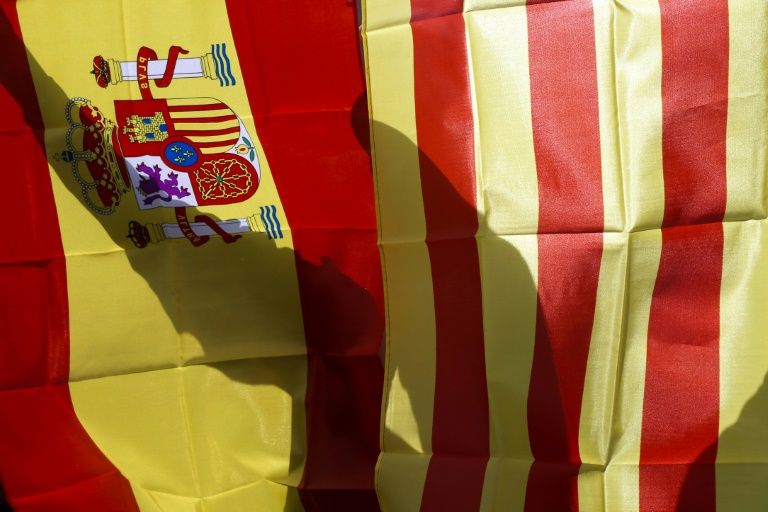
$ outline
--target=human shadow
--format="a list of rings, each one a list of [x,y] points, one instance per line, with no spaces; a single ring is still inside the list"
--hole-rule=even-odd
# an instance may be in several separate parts
[[[477,215],[476,207],[468,203],[458,192],[426,153],[416,145],[404,134],[391,126],[374,120],[371,125],[375,137],[387,140],[387,148],[402,155],[417,154],[421,163],[422,181],[429,181],[435,184],[434,188],[439,189],[445,214],[454,217],[465,218],[469,215]],[[509,244],[499,245],[505,253],[501,256],[509,264],[510,268],[524,269],[529,278],[523,280],[521,293],[535,294],[535,287],[523,259],[518,250]],[[391,361],[386,373],[390,376],[397,374],[401,380],[402,389],[406,392],[417,391],[422,380],[420,375],[412,372],[410,368],[406,369],[401,368]],[[409,411],[417,417],[418,436],[422,444],[432,436],[429,426],[432,422],[430,418],[418,418],[419,414],[426,412],[431,418],[431,411]],[[385,426],[383,451],[387,451],[388,438],[393,446],[397,446],[396,452],[403,447],[414,448],[406,441]],[[358,141],[363,147],[368,148],[370,133],[368,125],[353,121]],[[388,351],[395,350],[407,350],[410,343],[419,343],[419,339],[409,339],[406,332],[401,340],[397,341],[398,347],[388,347]],[[366,97],[360,96],[354,106],[352,114],[362,111],[367,112]],[[455,289],[455,300],[461,301],[464,290]],[[383,207],[391,208],[395,205],[384,205]],[[386,245],[381,249],[386,253]],[[489,236],[495,236],[490,231]],[[414,242],[424,242],[422,239]]]
[[[768,459],[765,458],[767,450],[765,440],[756,447],[753,442],[759,439],[768,440],[768,375],[766,375],[760,387],[744,406],[736,422],[721,432],[716,442],[706,447],[693,463],[688,465],[687,473],[678,498],[676,510],[684,512],[712,508],[715,498],[718,504],[730,504],[741,512],[764,511],[768,506]],[[726,457],[718,456],[718,448],[725,446],[729,452]],[[703,483],[713,483],[717,481],[717,490],[708,486],[702,488]],[[711,476],[716,470],[716,477]]]
[[[249,234],[236,241],[237,258],[224,241],[213,236],[204,246],[192,248],[185,239],[167,241],[140,249],[126,236],[124,220],[101,216],[83,205],[83,212],[97,219],[124,253],[133,271],[145,281],[177,332],[192,338],[200,350],[183,359],[182,366],[208,366],[226,375],[228,379],[254,387],[280,385],[288,396],[301,396],[297,381],[287,388],[278,371],[248,372],[232,361],[265,356],[265,344],[231,325],[264,325],[279,319],[296,306],[295,297],[280,284],[280,276],[295,269],[301,296],[325,297],[314,303],[314,311],[302,310],[306,342],[309,347],[306,403],[296,399],[292,405],[291,456],[289,472],[294,483],[301,466],[305,467],[298,499],[288,502],[285,510],[378,510],[378,505],[372,485],[373,471],[379,452],[379,413],[383,369],[378,356],[383,327],[380,298],[347,275],[336,260],[276,246],[275,241],[262,234]],[[520,331],[508,331],[509,350],[496,350],[498,374],[488,376],[487,387],[508,400],[508,405],[535,415],[543,422],[562,426],[565,415],[557,381],[552,382],[551,401],[543,407],[510,389],[503,367],[512,375],[529,362],[519,351],[530,352],[530,346],[522,347]],[[441,207],[449,218],[476,215],[476,207],[465,200],[430,157],[403,134],[383,123],[373,122],[373,130],[393,140],[402,151],[418,153],[423,175],[440,193]],[[513,284],[517,292],[535,301],[537,312],[542,310],[527,263],[506,233],[493,233],[485,219],[479,219],[480,272],[483,272],[483,258],[492,257],[519,275]],[[37,81],[40,109],[63,110],[70,98],[24,46],[22,39],[14,37],[4,42],[6,52],[26,58]],[[271,359],[305,357],[305,339],[293,336],[295,325],[268,331]],[[80,201],[82,188],[70,171],[42,142],[42,148],[68,195]],[[368,114],[364,95],[350,109],[350,124],[362,147],[369,149]],[[491,417],[491,436],[505,457],[527,459],[528,454],[505,449],[504,433],[509,427],[501,418]],[[388,374],[398,373],[406,393],[416,393],[422,381],[416,373],[390,363]],[[3,85],[13,97],[28,98],[30,82],[0,72]],[[382,449],[415,453],[413,447],[385,426]],[[121,300],[117,276],[96,272],[105,289],[113,291],[102,300]],[[560,453],[569,451],[571,441],[558,428],[547,434]],[[432,421],[419,416],[420,411],[413,411],[421,441],[432,437]],[[39,116],[30,111],[24,113],[28,125],[41,134],[53,128],[43,126]],[[323,476],[324,471],[352,484],[346,489],[333,489],[333,482]],[[437,448],[433,454],[459,457],[479,454]],[[332,431],[343,443],[323,447],[323,436]],[[8,19],[0,13],[0,34],[14,34]],[[542,365],[554,368],[552,351],[544,345]],[[292,226],[294,237],[322,226]],[[557,468],[572,461],[545,459],[540,460]],[[450,290],[451,300],[462,301],[462,288]],[[63,114],[58,129],[62,143],[65,126]],[[145,323],[138,308],[137,325]],[[253,312],[244,320],[242,311]],[[152,333],[138,327],[134,332]],[[267,159],[273,149],[265,147]],[[444,236],[446,246],[454,242]],[[355,311],[351,322],[347,312]],[[445,488],[449,494],[461,491]],[[217,223],[221,218],[208,214]]]
[[[495,447],[489,471],[496,475],[487,482],[483,493],[491,507],[504,507],[510,478],[517,481],[530,503],[517,505],[536,509],[567,510],[577,500],[577,485],[580,462],[567,454],[578,453],[578,441],[568,432],[564,388],[584,383],[572,382],[558,373],[554,359],[564,357],[563,341],[549,327],[561,322],[560,315],[567,314],[568,300],[562,302],[564,309],[543,306],[533,277],[517,243],[521,239],[540,236],[535,233],[519,234],[495,232],[487,215],[514,216],[514,211],[487,211],[495,202],[486,200],[486,214],[478,219],[478,232],[470,236],[477,244],[479,268],[457,266],[449,276],[440,276],[451,284],[441,287],[433,281],[434,290],[451,309],[469,311],[478,306],[469,282],[479,279],[490,290],[483,298],[482,310],[486,361],[493,361],[484,369],[490,405],[490,445],[485,450],[460,441],[435,441],[446,429],[459,430],[455,425],[438,424],[436,410],[421,407],[436,397],[424,397],[424,373],[415,365],[397,364],[419,352],[412,347],[421,341],[402,331],[396,336],[388,329],[386,389],[396,377],[401,396],[393,398],[406,403],[420,403],[407,412],[413,416],[419,443],[416,447],[383,422],[382,453],[430,458],[430,465],[438,458],[466,461],[460,472],[489,456],[490,446]],[[372,125],[375,140],[386,141],[384,152],[418,156],[420,179],[424,189],[429,188],[430,197],[424,192],[424,203],[439,211],[440,225],[457,225],[478,215],[477,207],[462,197],[431,156],[396,129],[374,119]],[[434,233],[427,225],[427,246],[442,245],[438,250],[459,251],[468,237],[457,228]],[[433,492],[443,496],[440,503],[461,508],[466,501],[467,487],[453,485],[451,481],[430,481]],[[436,383],[453,379],[473,390],[476,385],[466,368],[445,365],[436,364]],[[510,434],[526,422],[518,418],[513,425],[503,411],[511,410],[528,419],[534,462],[528,446],[510,440]],[[484,423],[482,414],[455,409],[450,424]],[[436,349],[438,353],[452,342],[438,319]],[[500,285],[516,297],[515,303],[505,303],[494,296]],[[580,284],[568,275],[562,284],[565,295],[571,294],[568,287],[579,289]],[[379,210],[398,208],[397,204],[379,205]],[[402,485],[407,486],[410,473],[403,473]],[[546,237],[569,237],[569,234],[547,234]],[[424,240],[399,240],[396,245]],[[421,454],[420,447],[431,447],[431,451]],[[391,162],[387,172],[405,172],[392,168]],[[361,131],[360,140],[367,136],[367,131]],[[474,427],[468,425],[467,432],[475,432]],[[470,172],[463,179],[474,179]],[[507,328],[500,334],[500,324]],[[390,296],[407,293],[401,290]],[[530,335],[536,329],[535,341]],[[530,389],[527,395],[520,389]],[[389,397],[385,394],[385,409]],[[395,240],[397,234],[388,233]],[[434,363],[423,361],[429,367]]]
[[[6,499],[5,494],[3,490],[2,485],[0,485],[0,512],[13,512],[11,508]]]

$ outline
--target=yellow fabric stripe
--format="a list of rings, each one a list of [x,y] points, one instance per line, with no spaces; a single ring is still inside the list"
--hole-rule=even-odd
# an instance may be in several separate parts
[[[406,24],[373,31],[366,33],[369,97],[372,119],[372,151],[376,174],[376,191],[379,208],[380,242],[385,245],[390,243],[424,241],[426,232],[419,168],[416,129],[413,66],[413,44],[411,30],[406,17]],[[409,4],[404,0],[400,0],[396,3]]]
[[[407,453],[387,452],[382,455],[377,471],[377,490],[379,502],[383,512],[419,512],[426,474],[430,456],[426,455]]]
[[[222,109],[212,110],[177,111],[171,112],[169,114],[172,119],[176,120],[188,118],[206,118],[227,116],[231,115],[235,115],[231,109],[223,108]]]
[[[478,188],[483,194],[478,201],[481,235],[525,233],[536,233],[538,228],[538,184],[533,143],[528,56],[527,16],[525,9],[509,8],[465,13],[471,44],[479,139],[480,164],[478,170]]]
[[[527,411],[527,399],[534,345],[536,323],[538,263],[537,235],[479,237],[480,262],[483,298],[486,368],[489,398],[491,455],[486,473],[481,507],[484,511],[507,510],[523,510],[528,472],[533,459],[528,440]]]
[[[239,133],[232,133],[228,134],[218,135],[187,136],[187,138],[194,142],[201,143],[218,142],[231,141],[239,137]],[[230,147],[234,144],[229,143],[226,147]]]
[[[617,0],[614,7],[614,20],[613,24],[615,43],[617,104],[620,123],[618,128],[621,145],[621,166],[623,175],[624,200],[626,204],[626,230],[635,231],[661,227],[664,210],[663,160],[662,153],[661,54],[661,32],[659,4],[657,0]]]
[[[593,0],[596,44],[596,56],[604,213],[604,243],[591,341],[585,378],[579,434],[579,446],[582,463],[578,480],[579,509],[599,511],[605,509],[605,470],[609,462],[613,412],[616,391],[618,359],[621,347],[628,237],[625,233],[625,216],[618,134],[618,120],[613,33],[614,14],[613,3],[606,0]]]
[[[181,503],[197,503],[200,497],[212,497],[223,492],[237,490],[230,499],[252,505],[261,485],[273,481],[296,487],[301,475],[301,461],[283,455],[290,452],[293,441],[303,444],[304,424],[294,425],[292,418],[302,413],[302,401],[290,401],[290,396],[305,389],[306,361],[303,356],[282,358],[255,358],[87,380],[70,384],[79,416],[87,430],[108,454],[120,454],[123,474],[134,475],[130,483],[158,499],[174,504],[161,510],[185,510]],[[281,433],[286,425],[293,425],[290,435],[253,435],[253,421],[256,417],[263,432]],[[221,512],[243,508],[211,507],[206,503],[205,510]],[[149,401],[141,390],[151,390],[153,397]],[[131,418],[141,410],[141,422]],[[280,494],[284,496],[287,489],[276,489]],[[264,496],[261,503],[275,500]],[[287,401],[287,407],[274,407]],[[167,479],[168,474],[174,474],[172,482]],[[226,471],[221,465],[226,460]]]
[[[623,194],[622,206],[624,210],[624,232],[628,234],[627,256],[621,251],[610,257],[611,237],[607,235],[603,263],[609,258],[617,273],[621,271],[621,258],[628,258],[623,309],[625,332],[616,335],[620,345],[605,357],[616,357],[616,377],[603,361],[601,370],[593,375],[602,375],[602,385],[610,390],[610,378],[616,378],[614,397],[604,397],[613,401],[610,423],[611,433],[598,426],[594,433],[594,445],[601,449],[590,456],[606,460],[602,503],[596,503],[597,475],[585,477],[583,484],[593,490],[588,493],[596,510],[636,511],[639,507],[639,467],[646,361],[647,333],[651,300],[660,258],[661,233],[658,229],[662,223],[664,208],[661,83],[661,34],[659,6],[657,0],[619,0],[612,5],[604,0],[596,0],[594,4],[598,42],[598,76],[600,92],[602,158],[605,178],[606,166],[615,165],[621,170]],[[611,48],[614,55],[616,111],[620,124],[610,118],[613,110],[604,94],[610,94],[607,54]],[[603,343],[595,343],[601,334],[595,329],[589,364],[596,362]],[[596,320],[605,313],[599,310],[606,307],[599,290]],[[621,301],[620,284],[615,283],[614,301]],[[589,437],[590,427],[582,422],[582,438]],[[600,288],[611,269],[602,267]],[[605,436],[610,434],[609,450],[603,455]],[[611,151],[618,145],[618,163]],[[608,133],[617,129],[618,142]],[[596,426],[599,415],[594,413],[591,423]]]
[[[765,415],[768,405],[768,318],[765,313],[768,308],[768,239],[765,220],[724,224],[724,249],[720,320],[720,428],[716,472],[716,491],[718,510],[762,511],[768,509],[768,441]],[[726,220],[766,219],[766,148],[768,113],[765,96],[768,82],[768,6],[761,0],[731,0],[729,4],[730,39],[729,58],[729,88],[727,150],[727,182],[728,188]]]
[[[465,13],[475,11],[509,7],[524,7],[526,4],[526,0],[464,0],[464,5],[463,10]]]
[[[487,464],[480,510],[484,512],[509,511],[520,511],[524,510],[526,488],[529,471],[533,460],[491,456]]]
[[[431,440],[434,387],[434,343],[435,335],[434,310],[429,256],[424,243],[403,243],[383,246],[382,250],[384,258],[387,283],[388,304],[387,371],[388,392],[386,396],[386,410],[383,438],[384,451],[426,454],[431,453]]]
[[[135,219],[144,224],[176,223],[172,210],[164,208],[140,212],[135,198],[127,194],[113,216],[98,216],[89,211],[68,166],[52,160],[52,182],[66,258],[70,315],[70,388],[75,411],[92,439],[130,482],[141,511],[196,511],[293,510],[299,507],[295,489],[301,478],[305,440],[306,348],[290,230],[284,225],[284,239],[268,240],[265,234],[251,233],[231,245],[214,238],[203,248],[194,248],[187,240],[165,241],[138,251],[126,238],[128,222]],[[86,45],[71,36],[82,29],[82,15],[58,1],[17,2],[19,16],[46,131],[48,157],[64,148],[64,107],[69,97],[86,96],[110,119],[115,120],[113,100],[140,97],[136,82],[123,82],[101,91],[89,73],[72,72],[72,62],[90,62],[97,53],[116,60],[133,60],[139,47],[151,44],[160,53],[169,47],[156,36],[167,33],[167,19],[175,19],[174,35],[194,56],[208,52],[212,41],[227,43],[233,74],[241,76],[224,0],[189,0],[182,11],[169,3],[153,3],[151,16],[147,16],[146,2],[121,3],[84,0],[78,5],[83,11],[100,12],[100,29],[120,37],[99,38],[98,45]],[[281,222],[286,219],[250,114],[250,106],[242,87],[216,88],[216,96],[242,117],[257,150],[264,178],[255,197],[243,203],[202,209],[218,219],[246,218],[259,212],[259,205],[274,204]],[[199,98],[203,79],[174,80],[172,89],[152,89],[157,98],[168,94],[189,100],[170,104],[218,102]],[[253,425],[261,425],[264,436],[254,435]],[[56,19],[56,24],[41,24],[40,19]]]
[[[173,123],[175,129],[179,131],[188,130],[203,131],[227,129],[232,129],[240,126],[236,118],[228,121],[210,122],[190,122],[182,120],[175,120]],[[232,138],[233,134],[228,134],[224,137]]]
[[[622,325],[625,303],[627,262],[629,241],[629,235],[624,233],[603,233],[604,244],[598,286],[594,321],[584,385],[579,435],[579,446],[582,463],[578,480],[580,510],[600,511],[604,509],[605,495],[604,473],[610,460],[614,409],[622,335]]]
[[[636,511],[639,507],[639,464],[646,365],[647,339],[651,300],[658,270],[661,252],[661,230],[652,230],[629,235],[627,282],[625,330],[624,334],[625,342],[619,353],[619,377],[612,422],[613,429],[605,476],[605,510]]]
[[[486,473],[480,510],[523,510],[527,477],[532,460],[527,431],[527,394],[532,362],[536,321],[538,255],[536,233],[538,225],[538,189],[531,120],[527,17],[525,8],[468,11],[465,15],[471,53],[473,96],[475,108],[479,230],[478,235],[483,303],[486,369],[489,399],[491,456]]]
[[[410,25],[410,0],[394,0],[386,2],[364,1],[364,37],[371,118],[372,151],[377,199],[377,208],[387,303],[387,354],[383,411],[382,452],[377,469],[376,485],[380,503],[385,511],[419,511],[430,456],[435,377],[435,324],[430,261],[425,241],[426,231],[416,137],[413,61],[413,43]]]
[[[768,487],[764,484],[768,478],[768,441],[765,416],[768,405],[768,344],[768,289],[765,285],[768,281],[768,236],[766,220],[724,224],[724,262],[721,294],[720,373],[720,432],[716,471],[716,491],[718,510],[762,511],[768,509]]]
[[[408,26],[410,22],[411,12],[410,1],[402,0],[363,0],[363,29],[364,37],[377,30],[395,26]],[[372,49],[366,46],[366,57],[371,56],[368,52]],[[365,62],[370,63],[370,59]],[[368,79],[372,78],[369,74]]]
[[[625,211],[621,165],[620,145],[618,137],[619,117],[617,106],[617,97],[615,77],[616,67],[614,56],[613,26],[614,22],[614,3],[609,0],[593,0],[596,44],[596,62],[598,89],[599,114],[604,212],[604,231],[609,232],[622,232],[625,227]]]
[[[729,51],[729,90],[726,151],[727,157],[727,206],[725,219],[729,221],[766,218],[768,192],[766,180],[768,137],[768,103],[765,98],[768,78],[768,4],[760,0],[730,0],[729,5],[730,42]]]

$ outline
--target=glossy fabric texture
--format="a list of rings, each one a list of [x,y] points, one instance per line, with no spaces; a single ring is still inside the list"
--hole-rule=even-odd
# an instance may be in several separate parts
[[[766,5],[756,1],[573,0],[565,2],[466,0],[461,5],[417,0],[365,1],[365,33],[374,164],[388,312],[384,418],[377,487],[383,510],[487,510],[763,510],[768,504],[761,482],[768,463],[763,448],[768,425],[762,418],[766,352],[761,278],[766,257],[760,241],[766,217]],[[424,174],[443,176],[445,218],[453,227],[441,229],[442,243],[455,245],[446,260],[432,251],[429,231],[436,206]],[[441,328],[443,312],[457,306],[470,320],[478,305],[464,300],[480,301],[483,328],[455,337]],[[479,223],[471,234],[460,215],[472,209]],[[487,404],[488,434],[476,432],[484,420],[471,417]],[[450,70],[443,70],[440,52],[453,47]],[[464,354],[463,371],[445,357],[447,352]],[[462,84],[470,84],[471,109],[464,108]],[[480,296],[466,285],[479,277]],[[445,288],[458,295],[447,305]],[[471,250],[478,254],[479,270],[472,263]],[[456,154],[471,139],[473,148]]]
[[[0,480],[9,504],[18,512],[118,511],[378,510],[373,475],[377,458],[382,376],[383,295],[370,164],[360,44],[356,34],[357,8],[341,3],[317,15],[295,16],[296,3],[222,0],[169,4],[138,2],[83,3],[76,9],[54,2],[1,2],[0,39],[7,58],[0,71],[0,144],[22,183],[1,211],[12,227],[0,249],[4,283],[0,299]],[[245,202],[196,209],[189,219],[207,215],[211,223],[240,218],[248,232],[235,239],[213,235],[198,248],[179,235],[184,228],[172,209],[140,210],[129,193],[110,216],[95,215],[82,173],[74,175],[68,159],[89,157],[64,151],[89,136],[66,106],[90,103],[127,133],[139,128],[116,116],[116,101],[135,106],[146,94],[146,84],[157,102],[173,101],[190,130],[186,144],[197,143],[193,133],[205,132],[207,148],[231,142],[233,128],[207,113],[213,97],[238,116],[240,144],[216,158],[260,163],[258,190]],[[162,62],[171,46],[184,46],[175,69],[198,65],[197,77],[174,72],[172,81],[141,83],[141,47],[152,47]],[[139,249],[141,233],[127,231],[129,222],[155,226],[167,236]],[[82,45],[82,12],[98,12],[100,37]],[[97,55],[113,59],[108,87],[86,69]],[[139,81],[130,79],[129,65],[139,66]],[[151,135],[165,137],[170,126],[162,124]],[[159,165],[160,157],[145,150],[144,158]],[[226,183],[228,171],[219,169],[216,183]],[[196,219],[192,229],[208,229]]]

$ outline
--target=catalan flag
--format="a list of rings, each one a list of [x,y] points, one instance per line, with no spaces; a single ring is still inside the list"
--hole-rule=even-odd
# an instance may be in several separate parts
[[[722,511],[767,509],[768,423],[766,292],[768,248],[765,244],[768,26],[765,1],[631,0],[507,1],[501,0],[367,0],[364,16],[374,163],[387,308],[387,358],[381,455],[376,483],[382,508],[395,511]]]

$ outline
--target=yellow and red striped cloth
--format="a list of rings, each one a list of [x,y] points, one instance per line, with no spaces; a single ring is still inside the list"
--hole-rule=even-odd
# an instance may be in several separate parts
[[[766,306],[766,113],[768,8],[763,1],[573,0],[560,2],[499,0],[367,0],[365,31],[378,208],[388,316],[388,346],[381,458],[376,482],[384,510],[584,510],[764,510],[768,505],[763,481],[768,462]]]
[[[768,211],[768,3],[758,0],[330,0],[322,5],[308,0],[77,1],[0,1],[0,141],[8,185],[0,211],[0,484],[16,512],[487,511],[754,511],[768,509],[768,236],[763,233]],[[208,202],[187,199],[201,179],[215,198]],[[386,319],[386,351],[380,348]]]

